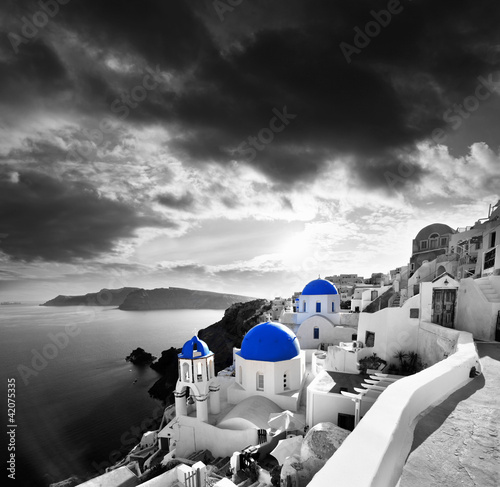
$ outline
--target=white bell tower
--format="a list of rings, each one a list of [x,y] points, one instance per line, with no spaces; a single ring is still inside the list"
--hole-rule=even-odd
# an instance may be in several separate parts
[[[220,387],[217,382],[215,375],[214,360],[214,354],[209,349],[206,343],[194,336],[193,338],[185,343],[182,349],[182,353],[178,355],[178,379],[174,393],[175,401],[176,416],[188,415],[187,401],[190,396],[195,400],[197,420],[207,422],[209,410],[211,414],[216,414],[220,412]]]

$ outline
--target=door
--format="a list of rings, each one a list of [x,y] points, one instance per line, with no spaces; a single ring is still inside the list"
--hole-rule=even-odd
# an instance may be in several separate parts
[[[433,289],[432,312],[432,322],[445,327],[453,328],[454,320],[456,296],[456,289]]]

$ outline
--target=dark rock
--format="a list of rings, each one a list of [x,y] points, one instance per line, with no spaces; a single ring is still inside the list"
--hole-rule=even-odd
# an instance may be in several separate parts
[[[146,352],[140,347],[132,351],[130,355],[126,357],[126,360],[130,362],[135,365],[150,365],[157,358],[150,353]]]

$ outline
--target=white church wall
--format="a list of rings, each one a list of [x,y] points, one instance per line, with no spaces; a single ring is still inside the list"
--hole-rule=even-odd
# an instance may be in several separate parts
[[[399,479],[413,440],[414,428],[421,414],[444,400],[452,393],[472,380],[469,376],[471,367],[480,367],[479,360],[472,335],[468,333],[454,331],[458,335],[456,352],[448,358],[417,374],[399,380],[384,391],[359,424],[308,485],[312,487],[322,487],[330,484],[334,478],[336,487],[395,487]],[[353,469],[352,465],[358,465],[361,458],[364,467]]]
[[[319,315],[315,315],[306,319],[299,327],[296,334],[302,349],[317,349],[321,343],[333,343],[334,337],[334,324],[325,317]],[[314,331],[317,327],[317,334],[318,338],[314,338]]]

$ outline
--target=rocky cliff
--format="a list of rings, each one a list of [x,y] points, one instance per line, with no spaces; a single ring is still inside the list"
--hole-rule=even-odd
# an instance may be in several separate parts
[[[259,299],[248,302],[233,304],[228,308],[220,321],[198,332],[198,337],[206,342],[211,350],[215,355],[215,368],[217,372],[231,365],[233,361],[233,347],[240,347],[243,336],[252,327],[264,320],[264,313],[272,308],[270,302],[264,299]],[[151,396],[169,403],[178,377],[177,355],[182,350],[173,348],[163,352],[159,360],[150,366],[163,376],[148,390]],[[192,337],[186,337],[187,340]]]
[[[255,298],[238,295],[171,287],[149,290],[133,287],[126,287],[118,289],[101,289],[99,292],[73,296],[61,295],[44,303],[40,306],[117,306],[121,309],[130,311],[135,310],[187,309],[225,309],[237,302],[247,302]]]
[[[138,290],[140,288],[130,287],[123,287],[125,288],[113,289],[102,289],[96,293],[88,293],[84,295],[69,296],[65,295],[60,295],[55,298],[48,301],[40,306],[120,306],[131,292]]]
[[[172,309],[225,309],[237,302],[247,302],[253,300],[250,297],[237,295],[171,287],[169,288],[161,288],[150,290],[139,289],[128,294],[126,298],[119,308],[123,310],[149,310]]]

